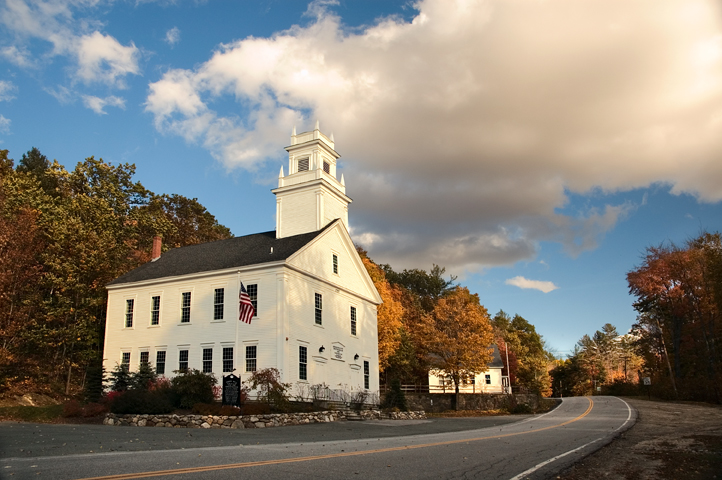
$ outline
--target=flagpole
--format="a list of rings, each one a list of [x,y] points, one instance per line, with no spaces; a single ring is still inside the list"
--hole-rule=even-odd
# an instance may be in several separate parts
[[[238,311],[235,322],[236,326],[235,340],[234,351],[234,369],[236,369],[236,364],[235,362],[236,358],[239,358],[240,352],[238,349],[238,325],[240,322],[240,316],[241,310],[240,301],[238,301]],[[238,292],[237,299],[240,299],[241,292],[240,281],[241,283],[240,276],[241,273],[239,269],[237,272],[237,283],[236,281]],[[238,376],[240,382],[241,374],[241,370],[242,369],[238,368]]]

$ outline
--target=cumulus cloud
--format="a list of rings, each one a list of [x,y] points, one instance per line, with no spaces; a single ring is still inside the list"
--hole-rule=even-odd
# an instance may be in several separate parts
[[[18,66],[30,67],[35,65],[24,43],[31,37],[48,42],[52,48],[43,57],[50,58],[60,55],[72,58],[76,63],[74,78],[85,83],[102,83],[121,88],[125,86],[124,80],[129,74],[137,75],[140,71],[138,64],[139,51],[131,41],[126,47],[113,37],[100,32],[101,24],[92,18],[75,19],[74,13],[105,3],[101,0],[6,0],[0,8],[0,21],[10,31],[15,33],[16,41],[20,44],[2,48],[1,54]]]
[[[361,28],[348,28],[327,7],[335,2],[313,2],[308,11],[309,25],[292,27],[267,38],[251,37],[222,45],[206,62],[193,69],[172,69],[151,85],[146,105],[158,129],[203,145],[224,165],[255,170],[273,158],[275,171],[292,125],[309,128],[317,117],[325,133],[334,132],[344,163],[349,195],[354,198],[352,221],[354,235],[377,260],[400,266],[456,265],[471,270],[533,258],[539,241],[558,241],[573,255],[592,248],[634,206],[612,205],[570,213],[565,211],[570,194],[613,193],[660,183],[708,202],[721,201],[722,101],[722,19],[717,1],[649,0],[528,1],[420,0],[411,22],[393,16]],[[249,108],[249,116],[230,115],[223,110],[235,101]]]
[[[515,286],[524,289],[533,289],[538,290],[544,293],[548,293],[559,288],[553,282],[547,281],[530,280],[522,276],[518,276],[506,280],[504,284]]]
[[[180,31],[177,27],[173,27],[173,28],[167,31],[166,34],[165,41],[172,47],[180,41]]]
[[[105,98],[100,98],[95,96],[83,95],[83,102],[86,107],[92,110],[99,115],[106,114],[104,110],[105,106],[111,106],[125,109],[125,100],[115,96],[109,96]]]
[[[16,92],[17,88],[12,82],[8,81],[0,80],[0,101],[8,101],[16,97],[14,94]]]

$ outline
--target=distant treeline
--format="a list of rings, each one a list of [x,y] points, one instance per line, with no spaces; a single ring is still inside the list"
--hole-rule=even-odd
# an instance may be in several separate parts
[[[161,235],[166,249],[231,237],[229,229],[223,226],[196,200],[177,195],[157,195],[133,180],[135,166],[127,164],[114,166],[90,156],[70,171],[56,161],[51,162],[35,148],[22,156],[16,166],[6,150],[0,151],[0,393],[40,392],[69,394],[78,391],[83,383],[88,366],[98,363],[102,353],[107,295],[105,285],[118,276],[150,260],[153,235]]]
[[[379,359],[382,384],[397,380],[404,384],[427,385],[429,370],[443,370],[457,388],[470,380],[474,374],[485,371],[491,359],[490,347],[494,344],[498,345],[504,366],[503,374],[507,376],[507,357],[512,386],[525,388],[529,391],[547,395],[551,394],[551,380],[548,372],[555,364],[554,356],[548,349],[542,337],[528,321],[519,315],[512,317],[502,311],[491,317],[481,303],[478,294],[471,294],[467,288],[455,284],[456,277],[443,278],[446,269],[435,264],[430,271],[414,269],[397,272],[389,265],[379,265],[373,262],[362,248],[357,248],[384,302],[378,309]]]
[[[718,233],[704,233],[680,246],[674,244],[648,248],[641,264],[626,275],[630,291],[636,298],[633,306],[639,315],[629,334],[620,336],[610,323],[591,337],[585,335],[579,342],[573,355],[553,371],[554,389],[560,393],[582,395],[591,393],[594,386],[601,386],[610,393],[647,393],[647,387],[633,389],[627,388],[640,386],[644,377],[650,378],[649,393],[662,398],[692,400],[722,403],[722,323],[720,317],[722,310],[722,236]]]

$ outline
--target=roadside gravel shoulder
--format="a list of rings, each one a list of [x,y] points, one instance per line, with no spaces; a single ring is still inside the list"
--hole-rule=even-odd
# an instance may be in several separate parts
[[[722,407],[698,403],[649,401],[644,398],[623,398],[638,411],[637,423],[607,445],[553,477],[560,480],[585,480],[591,478],[605,478],[631,480],[702,479],[722,479]]]

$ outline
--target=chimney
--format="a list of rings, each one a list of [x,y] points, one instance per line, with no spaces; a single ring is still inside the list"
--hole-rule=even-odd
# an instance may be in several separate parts
[[[162,238],[161,237],[157,235],[153,237],[152,253],[152,257],[151,261],[155,261],[159,259],[161,255]]]

